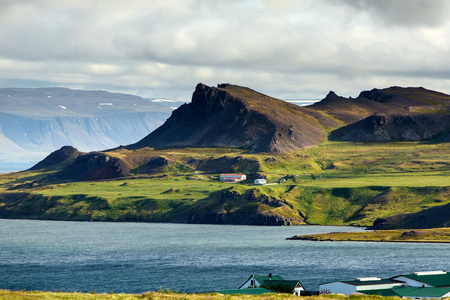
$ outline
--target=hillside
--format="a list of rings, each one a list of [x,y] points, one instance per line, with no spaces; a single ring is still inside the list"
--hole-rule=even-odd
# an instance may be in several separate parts
[[[331,138],[345,141],[366,142],[412,141],[436,138],[446,142],[450,141],[450,96],[442,93],[421,88],[410,88],[392,87],[383,89],[374,89],[370,91],[363,91],[356,99],[340,97],[332,92],[322,101],[309,107],[326,113],[348,124],[335,130],[331,134]]]
[[[0,218],[27,218],[59,220],[164,222],[265,225],[292,225],[301,224],[378,226],[408,228],[438,226],[448,226],[447,207],[450,202],[448,184],[450,161],[449,145],[446,141],[449,96],[420,88],[393,88],[361,92],[357,99],[340,97],[331,92],[323,101],[309,107],[300,107],[262,94],[245,87],[223,84],[213,88],[198,83],[191,102],[176,109],[165,123],[137,143],[103,151],[85,153],[72,147],[64,147],[50,154],[47,158],[27,172],[0,176]],[[238,183],[225,183],[218,180],[220,173],[242,173],[247,175],[248,180]],[[396,116],[377,126],[380,131],[372,132],[367,124],[372,124],[381,116]],[[255,187],[253,179],[264,178],[271,184]],[[406,135],[415,141],[400,142]],[[332,139],[327,141],[328,133],[333,130]],[[347,138],[351,141],[335,141]]]
[[[133,95],[111,93],[103,91],[93,91],[73,90],[65,88],[38,88],[34,89],[16,88],[1,88],[0,93],[0,163],[25,162],[36,162],[44,157],[49,153],[65,145],[70,145],[82,151],[90,151],[111,148],[132,143],[140,139],[163,123],[173,109],[165,105]]]
[[[121,148],[106,152],[77,155],[75,149],[62,149],[50,155],[44,168],[0,176],[0,218],[16,218],[53,220],[161,222],[262,225],[294,225],[298,224],[371,226],[376,220],[407,213],[413,214],[428,210],[437,211],[433,218],[438,222],[423,224],[421,226],[444,226],[449,223],[438,223],[439,212],[443,212],[443,221],[448,214],[444,213],[450,202],[448,183],[450,162],[448,143],[430,144],[416,142],[398,143],[357,144],[346,142],[326,142],[315,148],[302,149],[281,155],[268,154],[252,154],[245,150],[233,148],[184,148],[164,149],[144,148],[133,150]],[[221,172],[244,173],[250,179],[239,183],[225,183],[217,180]],[[252,181],[257,178],[266,178],[270,185],[255,186]],[[110,180],[104,180],[105,174],[109,175]]]
[[[160,127],[138,142],[127,147],[131,149],[138,149],[144,147],[175,147],[186,146],[219,147],[225,146],[249,149],[252,153],[271,152],[277,152],[284,153],[298,149],[317,146],[319,142],[326,140],[327,135],[324,129],[340,125],[336,121],[317,112],[264,95],[248,88],[234,85],[222,84],[217,87],[209,87],[203,84],[198,84],[193,94],[191,103],[182,106],[172,113],[171,117]]]

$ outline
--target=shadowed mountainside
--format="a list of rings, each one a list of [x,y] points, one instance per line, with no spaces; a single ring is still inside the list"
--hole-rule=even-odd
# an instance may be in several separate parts
[[[326,98],[310,107],[324,112],[348,124],[332,132],[331,136],[335,139],[346,141],[363,142],[413,141],[440,137],[444,141],[450,141],[450,96],[442,93],[420,88],[410,88],[393,87],[384,89],[374,89],[370,91],[362,91],[357,99],[340,97],[331,91]]]
[[[146,147],[201,146],[213,147],[218,146],[225,146],[247,148],[253,153],[266,152],[279,152],[283,153],[302,148],[314,147],[327,138],[324,128],[334,128],[339,126],[338,122],[316,111],[285,102],[262,94],[248,88],[234,85],[222,84],[217,87],[209,87],[203,84],[198,84],[193,95],[191,103],[183,105],[172,113],[171,117],[160,127],[143,139],[135,144],[128,146],[129,150]]]

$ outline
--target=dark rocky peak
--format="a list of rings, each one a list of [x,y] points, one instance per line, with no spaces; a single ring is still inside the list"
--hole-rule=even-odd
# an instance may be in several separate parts
[[[338,96],[334,91],[330,91],[325,98],[326,99],[338,97]]]
[[[391,94],[387,93],[382,90],[376,88],[369,91],[364,91],[360,93],[359,97],[364,98],[378,102],[382,102],[380,103],[386,102],[392,98],[394,96]]]
[[[348,100],[348,99],[338,95],[333,91],[330,91],[327,95],[322,101],[325,102],[332,103],[336,102],[340,102],[344,100]]]
[[[191,103],[190,108],[194,111],[202,113],[209,114],[213,112],[223,110],[227,106],[234,100],[232,96],[224,90],[220,89],[226,87],[228,84],[219,85],[220,88],[217,88],[207,86],[199,82],[193,94]]]
[[[71,146],[64,146],[61,148],[53,152],[44,159],[31,168],[29,169],[31,170],[35,170],[47,168],[52,167],[54,167],[77,157],[83,153],[80,152],[75,148]]]
[[[134,149],[144,147],[197,146],[208,147],[233,147],[248,148],[252,153],[263,152],[289,152],[297,149],[316,146],[320,141],[326,140],[326,135],[322,127],[337,127],[338,122],[315,111],[286,102],[263,94],[246,87],[228,84],[221,84],[216,87],[210,87],[201,83],[196,86],[191,103],[182,106],[173,112],[171,117],[160,127],[135,144],[129,145],[127,149]]]

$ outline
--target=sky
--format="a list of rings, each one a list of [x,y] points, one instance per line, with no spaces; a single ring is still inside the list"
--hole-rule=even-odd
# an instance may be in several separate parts
[[[200,82],[212,86],[222,83],[239,84],[280,99],[322,99],[331,90],[342,96],[358,97],[360,91],[393,86],[420,86],[450,94],[450,1],[438,0],[218,0],[1,0],[0,5],[0,87],[62,87],[130,93],[149,98],[166,98],[189,102],[196,85]]]

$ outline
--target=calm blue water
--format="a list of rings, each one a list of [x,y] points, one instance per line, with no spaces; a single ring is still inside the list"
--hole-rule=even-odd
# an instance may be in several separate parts
[[[189,292],[202,292],[239,287],[251,274],[278,274],[288,279],[298,279],[309,289],[317,289],[319,283],[364,276],[389,276],[423,270],[450,270],[450,244],[404,244],[336,242],[288,241],[284,239],[297,234],[304,234],[337,231],[354,231],[360,229],[343,227],[265,227],[136,223],[106,223],[0,220],[0,289],[20,290],[81,291],[140,293],[161,288]]]

